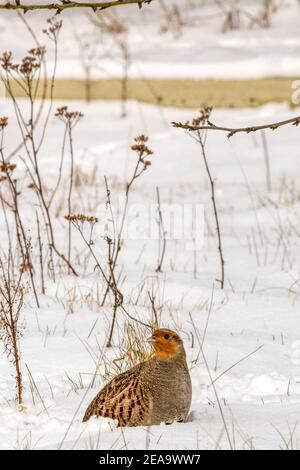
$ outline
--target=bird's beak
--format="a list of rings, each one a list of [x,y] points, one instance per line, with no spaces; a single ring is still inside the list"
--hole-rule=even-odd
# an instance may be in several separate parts
[[[153,336],[148,337],[146,341],[151,344],[155,343],[156,342],[156,338],[152,335]]]

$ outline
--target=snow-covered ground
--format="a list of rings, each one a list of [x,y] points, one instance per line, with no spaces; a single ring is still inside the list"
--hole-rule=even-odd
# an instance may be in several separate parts
[[[179,29],[174,18],[168,22],[157,0],[139,10],[136,5],[117,9],[112,12],[128,30],[126,34],[120,35],[128,46],[130,58],[129,76],[135,78],[147,77],[160,78],[257,78],[269,76],[300,76],[300,40],[299,31],[300,9],[298,0],[275,0],[279,10],[271,15],[271,28],[261,28],[255,23],[250,27],[252,17],[257,18],[263,7],[261,0],[240,0],[239,7],[247,13],[241,15],[241,28],[222,33],[225,15],[215,2],[198,0],[169,0],[164,2],[169,12],[175,4],[178,8],[180,21],[182,25]],[[101,35],[91,20],[92,14],[85,10],[65,12],[58,17],[64,21],[65,26],[61,34],[59,47],[60,59],[56,76],[70,78],[84,78],[84,64],[89,66],[92,78],[120,77],[122,73],[122,54],[115,37],[108,34]],[[1,50],[14,50],[18,60],[32,44],[32,37],[16,13],[0,11],[0,36]],[[45,21],[49,14],[40,11],[27,13],[25,17],[42,44],[49,46],[49,42],[41,32],[45,26]],[[224,1],[225,9],[229,9],[230,1]],[[167,31],[163,31],[168,23]]]
[[[115,359],[121,356],[120,345],[124,338],[124,318],[120,313],[111,350],[104,348],[112,313],[111,306],[99,307],[98,295],[102,288],[101,277],[93,269],[93,263],[79,265],[80,278],[60,274],[55,282],[47,281],[46,295],[40,296],[41,308],[37,309],[32,296],[27,294],[22,316],[24,327],[21,343],[24,390],[24,406],[21,412],[14,401],[15,392],[14,371],[3,353],[0,365],[0,448],[57,449],[118,449],[122,448],[183,449],[229,448],[229,442],[197,337],[206,331],[203,349],[220,401],[232,447],[257,449],[297,447],[299,443],[300,381],[300,268],[299,219],[300,197],[299,129],[293,126],[266,132],[272,174],[272,191],[267,191],[262,135],[237,135],[228,140],[223,133],[211,132],[207,139],[207,156],[215,180],[225,261],[226,280],[224,291],[219,287],[219,263],[209,187],[198,144],[182,131],[171,127],[170,121],[185,121],[193,117],[193,111],[169,109],[129,102],[128,118],[121,119],[119,102],[72,103],[69,108],[83,111],[85,116],[74,131],[75,161],[83,179],[74,191],[73,202],[74,211],[101,216],[105,196],[103,176],[107,176],[114,199],[122,192],[135,160],[129,148],[134,136],[143,133],[149,136],[149,145],[154,152],[151,166],[138,180],[130,197],[131,204],[142,203],[147,207],[156,201],[156,186],[160,189],[161,202],[171,204],[203,204],[205,208],[205,243],[197,255],[195,276],[195,252],[186,246],[186,240],[168,241],[162,273],[156,274],[158,240],[126,240],[119,260],[126,278],[122,285],[128,307],[135,316],[149,320],[151,311],[147,291],[155,291],[157,305],[161,307],[161,325],[176,329],[184,339],[193,385],[193,398],[189,423],[138,429],[119,429],[105,419],[92,419],[87,423],[80,423],[86,406],[105,381]],[[255,110],[216,110],[211,117],[213,122],[232,126],[277,121],[300,113],[285,106],[270,104]],[[45,143],[39,157],[42,173],[48,186],[52,187],[59,160],[63,127],[56,117],[50,123]],[[65,230],[66,198],[61,193],[55,204],[57,231],[62,249],[66,250]],[[29,177],[24,177],[22,188],[22,213],[32,231],[34,209],[30,190],[25,188]],[[1,107],[1,115],[8,115],[11,123],[6,130],[5,151],[9,152],[17,144],[16,129],[9,103]],[[102,221],[95,229],[94,240],[103,260]],[[96,382],[89,388],[98,360],[100,364]],[[84,255],[84,246],[76,239],[75,252]],[[18,175],[23,176],[22,163],[16,158]],[[6,241],[5,225],[1,222],[1,241]]]

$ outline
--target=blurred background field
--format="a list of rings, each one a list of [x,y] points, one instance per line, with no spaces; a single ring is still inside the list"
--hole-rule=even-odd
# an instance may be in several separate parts
[[[207,105],[220,108],[235,108],[256,107],[271,102],[286,102],[293,106],[291,99],[293,90],[291,85],[297,78],[280,78],[244,79],[239,80],[179,79],[129,79],[127,83],[127,98],[147,103],[183,108],[201,108]],[[111,79],[92,79],[88,85],[81,79],[73,79],[59,78],[55,80],[54,99],[61,100],[85,100],[88,92],[88,100],[118,100],[122,95],[122,80],[117,78]],[[24,93],[17,86],[13,86],[18,97],[24,97]],[[41,98],[43,91],[43,83],[41,82],[37,96]],[[48,99],[50,93],[48,88]]]

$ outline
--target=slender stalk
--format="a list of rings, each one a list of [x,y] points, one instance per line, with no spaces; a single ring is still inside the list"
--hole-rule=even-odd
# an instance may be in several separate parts
[[[261,133],[262,137],[262,141],[264,153],[265,166],[266,172],[266,179],[268,193],[272,191],[272,186],[271,171],[270,162],[269,153],[266,135],[263,129]]]
[[[129,181],[126,185],[125,194],[125,200],[122,212],[121,222],[118,228],[118,233],[115,233],[115,225],[114,228],[114,238],[111,269],[113,273],[114,272],[122,245],[122,239],[123,231],[127,214],[128,207],[129,201],[129,194],[133,184],[139,177],[142,173],[146,171],[151,161],[144,160],[148,157],[152,155],[152,151],[147,147],[146,143],[149,139],[143,135],[134,138],[136,143],[130,148],[137,153],[137,159],[135,167],[131,177]],[[101,304],[102,307],[105,303],[106,299],[109,292],[109,285],[111,281],[111,275]],[[110,208],[113,221],[114,219],[113,214],[111,209],[110,196],[107,185],[106,186],[108,199],[107,200],[108,205]]]
[[[68,129],[69,142],[70,150],[70,155],[71,159],[70,166],[70,178],[69,182],[68,201],[68,214],[72,214],[71,202],[73,186],[74,166],[74,156],[73,145],[72,130],[71,123],[69,122],[67,123]],[[70,221],[69,220],[68,235],[68,259],[69,267],[71,264],[71,247],[72,239],[71,241],[72,231],[72,226]],[[68,269],[70,274],[70,266]]]
[[[159,189],[160,188],[156,187],[157,200],[158,208],[158,213],[159,233],[159,251],[158,262],[156,270],[156,272],[162,272],[162,267],[165,254],[166,250],[166,234],[164,226],[162,213],[161,209],[160,196]],[[162,240],[162,249],[160,252],[160,243]]]
[[[41,240],[40,223],[38,215],[38,212],[36,212],[37,233],[38,235],[39,255],[40,268],[41,282],[41,286],[42,294],[45,294],[45,289],[44,270],[43,250],[42,240],[41,242]]]
[[[221,268],[221,279],[217,281],[219,281],[222,289],[224,288],[225,274],[224,267],[225,263],[223,255],[222,242],[220,226],[217,207],[216,203],[215,190],[215,182],[213,178],[209,167],[205,150],[205,144],[203,138],[199,130],[197,134],[198,136],[198,142],[200,143],[202,155],[206,170],[209,180],[211,188],[211,198],[213,206],[215,220],[218,240],[218,248],[220,260]]]

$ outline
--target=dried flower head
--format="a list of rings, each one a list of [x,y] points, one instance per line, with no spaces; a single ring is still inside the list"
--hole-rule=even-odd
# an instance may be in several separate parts
[[[0,129],[4,130],[3,129],[8,125],[8,117],[7,117],[3,116],[5,117],[0,117]]]
[[[47,23],[49,24],[48,28],[43,29],[43,33],[47,35],[52,41],[57,41],[59,33],[62,27],[63,23],[63,21],[62,20],[58,20],[54,17],[47,19]]]
[[[140,135],[133,139],[136,143],[131,146],[131,149],[136,152],[139,153],[141,158],[144,156],[148,156],[153,154],[152,150],[146,145],[146,144],[149,138],[144,135]]]
[[[16,66],[12,63],[12,52],[8,51],[10,52],[4,52],[0,58],[0,64],[4,71],[9,71]]]
[[[142,172],[146,170],[151,164],[150,160],[146,160],[146,157],[148,157],[153,154],[152,150],[145,144],[148,142],[148,137],[144,135],[139,135],[141,136],[137,136],[134,140],[135,142],[136,143],[131,146],[131,149],[137,153],[139,158],[139,163],[142,163],[143,167]]]
[[[0,65],[6,72],[10,73],[15,72],[19,74],[28,79],[33,77],[35,73],[40,67],[46,51],[45,47],[42,46],[29,50],[27,55],[24,57],[20,63],[13,63],[12,58],[12,52],[4,52],[0,59]]]
[[[65,216],[65,219],[71,222],[86,222],[94,224],[98,222],[99,219],[97,217],[93,216],[89,216],[82,214],[70,214]]]
[[[33,266],[31,262],[25,262],[21,264],[19,270],[20,268],[20,272],[22,272],[22,273],[27,271],[30,272],[33,270]]]
[[[16,164],[8,162],[0,162],[0,171],[5,173],[10,172],[11,172],[16,168]]]
[[[18,70],[20,74],[27,78],[32,78],[36,71],[40,68],[41,64],[41,63],[46,52],[45,47],[37,47],[39,48],[35,48],[28,51],[28,55],[24,57],[18,67]]]
[[[126,34],[128,31],[128,27],[121,18],[120,20],[117,16],[110,13],[106,13],[98,9],[96,13],[97,17],[97,25],[101,30],[104,34],[105,33],[109,34],[113,36],[122,35]]]
[[[134,141],[138,142],[142,142],[146,143],[149,139],[148,137],[142,134],[134,138]]]
[[[204,108],[200,110],[200,115],[196,118],[195,118],[191,121],[191,125],[194,126],[199,126],[204,124],[208,122],[213,108],[211,107],[204,107]]]
[[[59,108],[58,107],[55,116],[62,120],[65,124],[67,124],[71,127],[72,127],[84,116],[82,112],[76,111],[69,111],[67,106],[63,106]]]

